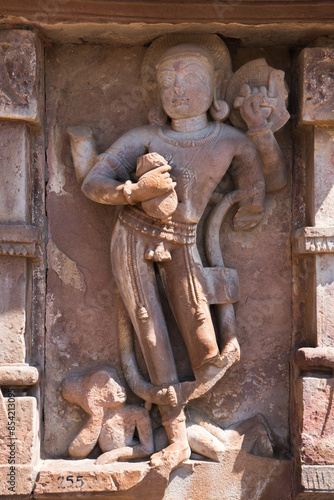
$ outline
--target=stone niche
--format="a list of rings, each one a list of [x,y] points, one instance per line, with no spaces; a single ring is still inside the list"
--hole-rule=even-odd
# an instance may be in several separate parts
[[[324,20],[289,32],[288,22],[266,26],[213,22],[133,24],[133,37],[129,24],[85,19],[65,19],[61,1],[57,10],[29,13],[7,11],[0,35],[0,127],[2,167],[0,173],[0,251],[1,259],[0,369],[1,395],[0,498],[68,499],[239,500],[286,500],[296,498],[334,498],[333,392],[334,342],[332,311],[333,265],[333,152],[334,46],[330,30]],[[243,185],[231,168],[221,179],[198,223],[196,242],[205,270],[210,276],[209,305],[216,333],[223,305],[235,319],[241,359],[233,352],[222,355],[197,389],[197,396],[181,397],[197,376],[191,367],[190,356],[166,296],[164,272],[168,273],[168,248],[155,248],[146,258],[154,261],[157,284],[147,301],[158,295],[166,321],[179,381],[153,385],[142,350],[150,340],[134,341],[125,360],[122,331],[130,327],[112,268],[119,264],[110,261],[110,238],[119,216],[132,224],[119,206],[93,202],[85,196],[78,181],[80,162],[92,165],[118,138],[136,128],[150,125],[141,70],[154,42],[172,33],[193,44],[192,35],[215,35],[231,58],[231,70],[219,88],[220,104],[233,94],[223,122],[237,129],[235,105],[248,97],[244,92],[234,94],[228,82],[260,88],[262,79],[276,77],[287,83],[290,120],[285,117],[275,134],[281,161],[286,167],[285,181],[263,195],[261,217],[253,208],[238,228],[238,210],[244,199],[227,194],[237,189],[252,190],[248,204],[253,207],[258,196],[252,173]],[[162,455],[155,461],[149,457],[168,445],[155,397],[140,398],[139,384],[152,394],[160,384],[161,407],[185,408],[190,454],[176,464]],[[146,280],[146,271],[131,264],[123,269],[122,283],[133,283],[142,307],[139,280]],[[196,146],[190,144],[184,157],[188,164],[175,188],[193,183],[191,168],[196,164]],[[195,306],[192,315],[201,313],[196,266],[185,252]],[[127,454],[108,460],[108,451],[142,446],[132,461]],[[270,140],[266,149],[254,140],[255,147],[262,149],[254,161],[263,166],[272,153]],[[212,234],[212,212],[225,199],[225,214]],[[210,183],[210,168],[216,169],[220,156],[211,157],[211,148],[202,161]],[[130,261],[144,230],[132,231]],[[272,88],[267,95],[271,115],[279,99]],[[127,150],[115,149],[120,167],[128,163]],[[134,353],[139,380],[132,381],[129,372]],[[123,188],[122,203],[134,204],[131,192]],[[248,142],[261,135],[261,126],[248,132]],[[212,252],[221,255],[216,262],[208,254],[207,240]],[[148,321],[141,307],[138,322]],[[186,313],[187,297],[179,296]],[[216,1],[216,15],[225,4]],[[139,132],[127,144],[132,149]],[[226,2],[226,15],[230,15],[231,2]],[[179,268],[179,281],[185,279],[183,269]],[[112,412],[116,397],[120,410]],[[170,231],[167,218],[162,233]],[[221,350],[227,340],[217,339]],[[129,187],[139,180],[132,175]],[[144,175],[152,180],[154,170]],[[282,116],[285,98],[280,101]],[[127,431],[135,441],[123,436]]]

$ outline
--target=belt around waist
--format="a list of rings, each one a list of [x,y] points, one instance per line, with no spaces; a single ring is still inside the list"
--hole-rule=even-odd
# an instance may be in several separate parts
[[[177,222],[173,221],[163,222],[161,220],[153,218],[135,206],[127,206],[119,213],[119,218],[122,222],[138,232],[151,237],[183,245],[196,243],[196,234],[197,224],[195,223],[190,224]]]

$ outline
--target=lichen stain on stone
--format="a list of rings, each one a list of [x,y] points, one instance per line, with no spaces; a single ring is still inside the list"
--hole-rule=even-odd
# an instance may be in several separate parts
[[[76,262],[71,259],[56,246],[54,242],[50,240],[47,247],[48,256],[49,268],[53,269],[57,274],[59,278],[63,283],[72,287],[77,291],[86,292],[86,286],[85,279],[83,273],[79,270]]]

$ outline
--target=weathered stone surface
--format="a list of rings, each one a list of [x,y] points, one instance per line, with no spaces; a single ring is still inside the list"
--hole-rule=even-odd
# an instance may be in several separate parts
[[[13,364],[7,365],[0,365],[0,386],[30,386],[36,384],[39,378],[39,373],[37,368],[24,364],[17,365]]]
[[[333,48],[326,48],[316,47],[304,49],[299,57],[300,67],[299,82],[300,80],[299,97],[300,101],[299,118],[301,124],[312,124],[318,126],[334,126],[333,112],[334,86],[333,72],[334,68],[334,52]]]
[[[39,80],[42,73],[40,62],[42,51],[38,37],[32,31],[14,30],[1,30],[0,37],[0,49],[1,83],[0,99],[1,105],[0,114],[0,118],[13,119],[17,119],[39,123],[40,121],[41,106],[43,97],[41,93],[42,89]]]
[[[303,490],[307,492],[313,492],[319,494],[314,498],[320,498],[319,493],[330,493],[334,494],[334,466],[322,465],[302,465],[301,472],[301,485]],[[321,499],[327,497],[321,495]],[[334,498],[332,494],[330,498]]]
[[[114,211],[112,207],[94,205],[82,195],[76,179],[71,159],[70,144],[66,130],[68,126],[80,123],[89,124],[94,131],[99,151],[105,149],[120,132],[139,125],[146,120],[145,107],[138,92],[140,64],[144,53],[144,48],[104,50],[100,47],[85,47],[83,52],[75,46],[58,48],[54,46],[48,53],[48,76],[47,103],[49,130],[49,165],[50,177],[48,186],[49,240],[48,253],[49,257],[46,359],[46,384],[48,388],[45,409],[45,448],[52,457],[66,454],[68,445],[79,431],[82,424],[83,411],[65,401],[61,395],[61,382],[69,373],[99,366],[103,364],[114,366],[118,364],[117,313],[115,287],[110,264],[110,237],[114,219]],[[97,250],[92,259],[92,248],[96,245]],[[131,394],[128,402],[134,401]],[[90,79],[94,72],[94,82]],[[65,230],[63,220],[67,221]]]
[[[79,500],[89,497],[90,500],[96,500],[100,498],[115,498],[115,500],[137,500],[151,498],[155,500],[162,500],[169,476],[155,469],[150,469],[147,463],[122,464],[102,465],[96,466],[89,460],[84,460],[73,462],[58,460],[45,462],[37,478],[34,493],[34,498],[48,500],[54,496],[60,500],[70,497]]]
[[[292,462],[260,458],[252,456],[241,451],[227,453],[223,464],[218,464],[203,462],[189,461],[171,474],[170,482],[166,490],[164,500],[204,500],[221,500],[225,499],[232,500],[288,500],[292,498]]]
[[[0,257],[1,262],[0,286],[3,291],[0,303],[0,336],[1,342],[0,363],[24,363],[26,355],[25,345],[26,313],[26,296],[27,274],[27,262],[25,258],[21,257],[14,259],[10,257]]]
[[[103,150],[124,131],[147,122],[141,98],[137,91],[139,66],[144,50],[80,46],[60,50],[55,47],[49,51],[48,111],[50,140],[49,159],[50,174],[48,208],[50,219],[50,242],[49,298],[47,358],[46,435],[45,450],[54,456],[66,454],[66,447],[80,430],[83,414],[78,408],[70,408],[60,396],[61,379],[71,371],[104,363],[117,364],[115,295],[109,290],[114,286],[109,268],[108,241],[107,233],[112,227],[111,215],[113,211],[106,207],[92,207],[91,203],[84,200],[77,186],[70,158],[70,145],[65,133],[67,126],[81,123],[92,126],[97,142],[98,152]],[[286,443],[288,432],[288,362],[290,319],[289,223],[289,189],[268,197],[264,221],[253,231],[241,234],[230,230],[229,219],[221,232],[227,266],[237,268],[241,277],[241,300],[238,311],[240,338],[244,346],[244,357],[222,384],[218,384],[203,403],[204,408],[222,424],[227,425],[262,411],[282,443]],[[175,327],[171,337],[182,375],[189,373],[189,365],[184,347],[180,342],[180,336]],[[288,161],[289,141],[287,131],[280,136]],[[95,73],[93,88],[90,76]],[[113,82],[109,81],[107,74],[113,75]],[[101,298],[101,290],[105,290],[105,298]],[[105,339],[105,331],[109,331],[107,343]],[[104,113],[107,106],[111,113]],[[62,223],[66,217],[67,227]],[[271,291],[268,297],[268,285]]]
[[[116,464],[101,466],[94,465],[92,460],[83,460],[72,462],[62,460],[54,461],[45,461],[38,476],[34,493],[35,498],[48,500],[54,496],[60,500],[69,496],[78,500],[89,494],[90,500],[96,498],[96,493],[105,494],[108,498],[137,500],[151,498],[155,500],[204,500],[222,500],[227,491],[229,500],[284,500],[291,500],[292,474],[292,462],[260,458],[249,455],[243,451],[239,452],[227,452],[224,464],[210,463],[202,461],[188,461],[171,474],[170,481],[164,496],[162,487],[164,479],[153,470],[149,471],[148,463]]]
[[[301,459],[304,464],[334,464],[334,444],[333,440],[334,428],[334,409],[332,403],[332,396],[334,388],[334,378],[327,378],[305,377],[300,380],[300,390],[302,390],[302,422],[301,445]]]
[[[330,254],[325,255],[317,255],[315,264],[316,274],[316,312],[317,322],[316,326],[317,344],[319,346],[334,346],[334,318],[333,314],[334,306],[334,255]]]
[[[317,127],[314,131],[314,145],[313,168],[314,172],[313,185],[313,190],[310,200],[313,212],[312,222],[314,226],[323,227],[330,227],[334,225],[334,192],[333,188],[334,180],[334,130],[330,128],[323,128]],[[334,96],[334,88],[333,93]]]
[[[44,462],[37,478],[34,494],[36,498],[42,498],[49,494],[78,492],[83,493],[96,493],[101,492],[108,493],[127,490],[141,481],[147,473],[150,466],[146,463],[115,463],[111,465],[94,465],[94,461],[88,460],[70,461],[61,460]]]
[[[30,397],[21,397],[4,398],[4,403],[7,414],[8,424],[6,424],[2,430],[0,453],[0,464],[15,464],[24,465],[33,464],[36,453],[35,447],[37,443],[37,403],[36,398]]]
[[[0,498],[9,499],[13,496],[17,499],[16,495],[22,495],[21,499],[22,498],[31,498],[31,494],[34,486],[34,468],[30,465],[15,465],[15,475],[14,473],[14,469],[11,469],[12,465],[0,465]],[[8,489],[10,488],[15,488],[12,490]]]
[[[334,252],[334,232],[332,227],[304,227],[296,230],[293,237],[294,250],[296,254],[307,254],[330,253]]]
[[[29,160],[30,156],[27,126],[22,123],[16,123],[8,121],[0,121],[0,141],[1,145],[0,156],[0,161],[2,165],[6,165],[6,169],[2,168],[0,172],[0,223],[24,223],[28,222],[29,216],[29,203],[30,197],[29,174]]]

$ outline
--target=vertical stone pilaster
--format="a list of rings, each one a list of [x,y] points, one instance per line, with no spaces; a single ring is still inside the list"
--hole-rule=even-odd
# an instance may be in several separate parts
[[[333,402],[334,378],[334,177],[334,50],[326,48],[311,48],[303,50],[299,57],[300,83],[299,90],[299,126],[309,138],[311,145],[304,157],[309,185],[306,210],[309,226],[297,229],[294,239],[295,255],[299,260],[312,259],[307,261],[313,268],[313,276],[309,282],[309,305],[313,310],[307,312],[311,318],[305,328],[305,332],[299,335],[300,341],[294,354],[295,394],[295,412],[296,420],[294,441],[298,468],[301,472],[300,477],[299,498],[321,498],[334,492],[332,486],[334,482],[334,407]]]
[[[0,498],[25,497],[31,494],[33,487],[33,468],[39,454],[37,398],[21,393],[37,383],[39,375],[36,365],[39,360],[31,354],[31,342],[37,325],[42,326],[34,318],[36,310],[36,290],[43,290],[43,268],[42,233],[44,221],[42,207],[36,207],[36,199],[40,205],[43,201],[44,186],[42,154],[43,66],[42,47],[36,34],[26,30],[1,30],[0,35],[0,264],[1,268],[0,279],[1,294],[0,305],[0,388],[6,387],[4,396],[0,390]]]

